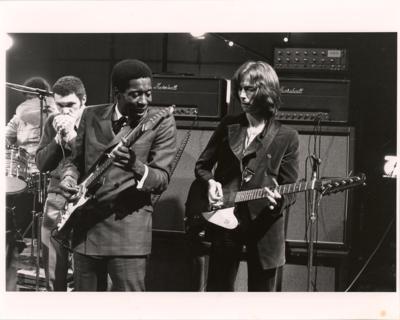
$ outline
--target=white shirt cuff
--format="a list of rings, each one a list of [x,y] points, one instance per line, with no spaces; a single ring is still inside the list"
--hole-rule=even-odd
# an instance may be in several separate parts
[[[145,169],[145,171],[141,179],[138,183],[137,185],[137,189],[141,190],[140,189],[142,188],[145,181],[147,177],[149,170],[147,165],[144,165]]]

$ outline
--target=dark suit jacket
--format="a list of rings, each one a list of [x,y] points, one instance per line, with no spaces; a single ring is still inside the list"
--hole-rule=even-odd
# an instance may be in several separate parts
[[[177,150],[176,139],[177,132],[174,117],[170,116],[164,120],[152,130],[145,132],[130,148],[136,153],[136,160],[130,169],[123,169],[112,165],[103,176],[103,185],[95,192],[95,199],[89,201],[74,225],[73,236],[73,245],[76,252],[91,255],[148,255],[151,250],[152,212],[151,193],[159,194],[165,190],[169,182],[169,174],[171,165]],[[111,104],[86,108],[82,116],[71,160],[65,163],[63,177],[69,175],[77,179],[87,175],[89,170],[103,152],[120,141],[122,137],[129,131],[129,126],[123,127],[116,136],[112,130],[112,115],[115,107]],[[136,185],[145,172],[144,163],[149,167],[148,175],[141,190],[137,189]],[[155,114],[159,109],[149,109],[149,115]]]
[[[56,114],[51,114],[48,118],[44,125],[40,143],[37,149],[35,158],[38,169],[42,172],[52,171],[50,174],[51,178],[47,189],[48,193],[56,193],[60,194],[61,192],[60,188],[59,188],[61,172],[65,159],[71,155],[71,149],[66,147],[62,148],[55,140],[57,133],[53,126],[53,121]],[[75,138],[68,144],[71,145],[75,142]]]
[[[299,141],[297,131],[281,124],[273,119],[262,133],[255,138],[245,151],[244,144],[247,129],[249,125],[244,113],[235,116],[228,116],[223,119],[211,138],[207,146],[197,161],[195,171],[196,177],[205,182],[212,178],[221,183],[224,191],[224,198],[229,202],[233,202],[233,198],[237,190],[253,189],[268,186],[275,186],[272,180],[273,176],[280,185],[296,182],[298,175],[298,153]],[[293,203],[295,199],[294,195],[283,196],[279,207],[272,211],[268,207],[268,199],[253,200],[237,206],[236,214],[240,220],[248,220],[249,235],[246,241],[256,243],[261,262],[264,268],[272,268],[285,264],[285,236],[283,210]],[[255,171],[250,180],[241,184],[242,171],[247,166],[254,167]],[[255,157],[262,151],[261,157]],[[276,132],[273,138],[271,132]]]

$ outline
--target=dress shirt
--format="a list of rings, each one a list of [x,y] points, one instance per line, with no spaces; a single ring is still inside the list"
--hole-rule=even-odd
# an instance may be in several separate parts
[[[145,171],[140,181],[137,182],[137,184],[136,188],[140,190],[142,188],[145,181],[147,177],[148,173],[149,170],[147,165],[144,165],[145,169]],[[118,108],[118,104],[116,104],[114,110],[113,116],[112,117],[112,121],[117,121],[121,118],[124,117],[121,113]]]

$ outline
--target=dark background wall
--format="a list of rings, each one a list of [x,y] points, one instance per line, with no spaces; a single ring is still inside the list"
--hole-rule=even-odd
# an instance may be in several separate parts
[[[352,234],[352,258],[350,276],[355,274],[375,247],[390,221],[395,217],[396,190],[394,180],[382,178],[385,154],[396,154],[397,44],[397,33],[291,33],[287,45],[282,40],[284,33],[226,33],[220,35],[241,45],[230,47],[220,38],[208,33],[203,40],[194,39],[189,33],[81,34],[21,34],[10,34],[14,41],[13,47],[7,52],[6,81],[21,84],[28,76],[40,75],[48,79],[51,84],[62,75],[71,74],[80,77],[86,85],[88,96],[88,104],[97,104],[109,101],[109,74],[114,63],[125,58],[138,58],[148,63],[155,73],[190,74],[201,76],[209,75],[230,79],[234,71],[242,62],[251,59],[259,59],[268,61],[272,64],[274,47],[294,47],[341,48],[348,49],[349,59],[349,71],[341,75],[321,75],[325,77],[345,78],[351,81],[350,98],[350,124],[356,128],[355,149],[355,171],[367,173],[368,185],[355,191],[356,206],[353,213]],[[358,290],[395,290],[395,227],[393,227],[374,260],[358,283]],[[7,89],[6,96],[6,121],[10,119],[22,98],[19,94]]]

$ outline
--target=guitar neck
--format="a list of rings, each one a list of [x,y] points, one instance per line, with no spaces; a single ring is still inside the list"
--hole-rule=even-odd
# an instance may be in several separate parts
[[[94,170],[90,170],[93,172],[81,183],[87,187],[85,188],[90,188],[92,184],[96,182],[99,177],[110,167],[113,162],[114,157],[113,156],[115,150],[121,145],[120,141],[112,150],[109,154],[103,154],[103,157],[106,157],[106,160],[100,162],[101,164],[96,166]],[[140,135],[143,131],[141,127],[139,125],[132,130],[128,131],[130,132],[124,137],[127,141],[128,140],[135,134],[136,138],[140,136]]]
[[[90,188],[92,184],[96,182],[99,177],[110,167],[113,162],[113,158],[111,157],[110,157],[105,161],[92,172],[82,183],[83,184],[85,184],[86,188]]]
[[[130,141],[130,144],[134,143],[143,133],[153,128],[166,117],[172,115],[174,108],[173,106],[161,110],[154,115],[148,118],[148,117],[143,118],[132,130],[130,130],[124,138],[125,140]],[[86,188],[90,188],[97,180],[112,164],[114,159],[113,155],[115,151],[123,142],[119,142],[113,149],[109,154],[103,154],[102,157],[106,156],[106,160],[100,162],[101,164],[96,166],[93,170],[89,170],[91,173],[83,181],[80,185],[85,185]]]
[[[281,195],[301,192],[309,190],[313,190],[315,186],[315,181],[303,181],[301,182],[297,182],[292,184],[280,185],[275,188]],[[253,200],[259,199],[266,198],[268,195],[267,191],[263,188],[241,191],[237,192],[235,199],[235,203]]]

